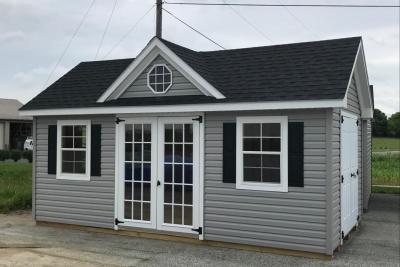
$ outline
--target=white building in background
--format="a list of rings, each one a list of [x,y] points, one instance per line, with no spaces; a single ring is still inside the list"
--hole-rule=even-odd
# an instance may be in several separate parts
[[[32,135],[32,117],[20,116],[18,112],[19,109],[23,104],[17,100],[13,99],[6,99],[0,98],[0,149],[23,149],[23,145],[26,138],[27,137]]]

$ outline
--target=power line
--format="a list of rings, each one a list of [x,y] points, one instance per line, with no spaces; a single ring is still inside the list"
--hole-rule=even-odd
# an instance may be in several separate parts
[[[248,20],[247,18],[242,15],[233,7],[229,5],[228,7],[238,16],[250,26],[256,31],[260,34],[266,39],[272,43],[274,43],[275,42],[262,31]],[[225,0],[221,0],[225,3],[228,4]]]
[[[186,5],[209,6],[236,6],[259,7],[283,7],[281,6],[288,7],[317,7],[338,8],[399,8],[400,5],[368,5],[346,4],[262,4],[240,3],[212,3],[190,2],[169,2],[165,1],[164,4],[173,5]]]
[[[308,31],[313,35],[318,38],[319,38],[319,35],[317,34],[312,30],[297,16],[286,6],[281,7],[284,8],[287,13],[295,19],[302,27]],[[277,0],[279,3],[283,5],[283,3],[279,0]]]
[[[104,59],[108,57],[114,50],[116,48],[126,39],[129,35],[137,26],[146,16],[155,6],[156,5],[152,5],[151,8],[146,11],[135,23],[121,38],[106,54],[103,58]]]
[[[56,69],[65,55],[71,44],[73,40],[79,31],[81,27],[86,19],[86,18],[93,6],[96,0],[92,0],[92,1],[89,6],[81,20],[76,28],[67,44],[59,58],[54,67],[50,73],[43,86],[43,88],[45,88],[52,75],[53,75]]]
[[[118,0],[115,0],[111,11],[107,22],[100,41],[95,57],[96,60],[97,58],[99,53],[105,37],[107,32],[116,7]]]
[[[174,18],[185,25],[186,26],[192,30],[196,32],[205,38],[213,43],[219,47],[223,49],[227,49],[225,48],[212,39],[208,37],[204,34],[202,33],[198,30],[191,26],[187,23],[182,20],[172,13],[164,8],[162,9]]]

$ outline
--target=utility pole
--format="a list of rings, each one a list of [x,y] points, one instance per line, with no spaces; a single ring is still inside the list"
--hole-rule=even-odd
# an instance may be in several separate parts
[[[156,37],[161,38],[162,38],[162,1],[164,0],[156,0]]]

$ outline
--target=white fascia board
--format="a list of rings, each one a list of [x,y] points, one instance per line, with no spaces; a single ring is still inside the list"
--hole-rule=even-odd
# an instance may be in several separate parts
[[[107,99],[117,88],[128,76],[139,64],[151,51],[154,47],[156,45],[154,45],[156,38],[153,38],[146,46],[138,55],[128,67],[120,75],[108,88],[100,97],[96,102],[101,103],[107,100]]]
[[[115,107],[74,108],[68,109],[52,109],[34,110],[20,111],[20,115],[35,116],[71,115],[81,115],[104,114],[127,114],[150,113],[175,112],[202,112],[225,111],[239,111],[262,110],[303,109],[328,108],[343,108],[347,107],[345,99],[339,99],[335,100],[315,100],[293,101],[280,101],[258,102],[228,103],[196,104],[168,105],[143,106]]]
[[[346,90],[345,97],[347,103],[347,95],[353,77],[360,77],[356,75],[366,75],[364,76],[366,87],[364,91],[359,82],[357,85],[357,89],[358,97],[360,105],[361,113],[362,118],[369,119],[373,117],[372,102],[372,98],[371,93],[369,87],[369,80],[366,65],[365,57],[362,40],[360,42],[354,62]],[[364,73],[356,73],[357,64],[359,59],[362,61]],[[366,94],[368,103],[364,101],[365,94]],[[360,79],[355,79],[358,80]]]
[[[351,72],[349,78],[346,90],[346,94],[345,98],[347,98],[347,93],[349,88],[351,84],[355,69],[357,64],[357,60],[361,50],[361,42],[360,42],[356,55],[354,59],[354,60]]]
[[[157,38],[155,37],[146,46],[133,61],[125,70],[109,87],[100,97],[97,101],[99,103],[105,102],[112,94],[118,87],[129,75],[133,71],[137,68],[140,64],[152,51],[156,46],[171,59],[174,63],[178,65],[183,69],[207,91],[207,95],[215,97],[217,99],[222,99],[226,97],[222,94],[214,87],[182,60],[176,54]]]

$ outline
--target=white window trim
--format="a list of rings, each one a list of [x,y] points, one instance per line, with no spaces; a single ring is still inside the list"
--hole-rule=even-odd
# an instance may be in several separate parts
[[[75,180],[90,181],[90,162],[91,140],[91,120],[58,120],[57,123],[57,164],[56,179]],[[62,139],[61,141],[62,131],[62,126],[66,126],[69,125],[82,125],[86,126],[86,170],[85,174],[62,173],[61,169],[62,159],[61,151],[61,147]]]
[[[288,116],[253,116],[251,117],[237,117],[236,150],[236,189],[258,190],[265,191],[288,192]],[[280,123],[281,127],[281,150],[280,167],[281,175],[279,184],[275,183],[253,182],[245,182],[243,179],[243,153],[242,149],[243,139],[243,123]]]
[[[154,64],[151,69],[147,72],[147,87],[155,94],[166,94],[170,88],[171,88],[173,83],[172,84],[173,78],[173,74],[170,68],[165,64]],[[170,85],[164,90],[166,91],[158,92],[156,91],[151,87],[149,79],[150,79],[150,74],[152,70],[159,66],[160,66],[161,66],[166,68],[170,73]],[[163,86],[164,84],[164,79],[163,81]]]

